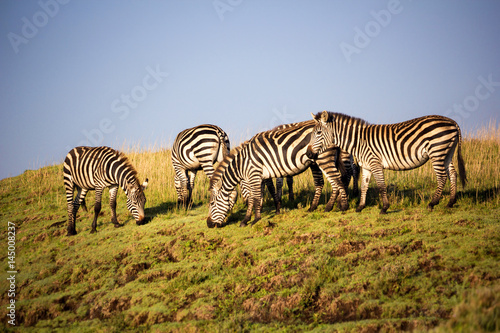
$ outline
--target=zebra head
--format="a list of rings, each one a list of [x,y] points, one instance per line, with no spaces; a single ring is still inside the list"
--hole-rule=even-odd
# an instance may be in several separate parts
[[[237,196],[237,192],[235,188],[231,191],[223,188],[222,183],[222,179],[219,179],[211,184],[210,190],[209,215],[207,219],[207,225],[209,228],[213,228],[217,226],[222,226],[224,221],[227,216],[228,212],[232,209],[236,201]]]
[[[139,226],[140,222],[141,223],[145,216],[144,210],[146,199],[144,192],[148,185],[148,179],[141,185],[139,185],[135,182],[127,187],[127,192],[126,190],[127,198],[127,207],[133,216]]]
[[[315,115],[311,114],[316,123],[314,130],[311,134],[311,140],[307,148],[306,154],[309,159],[315,159],[330,146],[334,145],[334,140],[332,128],[333,128],[333,118],[327,111],[323,111],[321,114]]]

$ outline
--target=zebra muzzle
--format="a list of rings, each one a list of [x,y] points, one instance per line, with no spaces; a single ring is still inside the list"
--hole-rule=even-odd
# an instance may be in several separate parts
[[[217,226],[217,223],[214,223],[210,216],[207,219],[207,227],[209,228],[213,228]]]

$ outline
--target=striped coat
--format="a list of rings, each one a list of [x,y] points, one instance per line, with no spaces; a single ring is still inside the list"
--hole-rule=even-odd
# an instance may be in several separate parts
[[[172,163],[175,173],[174,183],[177,193],[178,199],[178,203],[187,206],[191,200],[194,183],[197,171],[203,170],[209,179],[214,171],[213,166],[215,162],[220,162],[230,152],[230,144],[227,134],[220,128],[214,125],[201,125],[184,130],[179,133],[176,138],[172,148]]]
[[[141,185],[138,179],[136,171],[125,155],[111,148],[104,147],[76,147],[67,154],[63,166],[63,174],[66,193],[68,216],[68,235],[76,235],[76,215],[80,205],[86,210],[85,197],[89,190],[95,190],[94,221],[93,219],[91,233],[96,233],[97,219],[101,209],[101,199],[103,190],[109,187],[110,195],[110,204],[112,215],[112,221],[116,228],[120,225],[116,217],[116,198],[118,187],[122,188],[127,196],[127,207],[132,214],[137,224],[141,224],[145,216],[144,209],[146,198],[143,192],[147,186],[148,179]],[[75,189],[78,194],[73,198]]]
[[[232,151],[218,166],[210,183],[210,192],[209,217],[206,224],[210,227],[222,225],[228,211],[232,207],[231,194],[238,183],[246,183],[250,190],[250,197],[246,216],[240,225],[245,226],[251,217],[252,211],[255,206],[255,219],[252,224],[259,220],[262,201],[263,180],[266,179],[297,175],[310,167],[312,171],[315,185],[315,195],[309,211],[316,210],[324,183],[322,172],[326,175],[332,185],[333,193],[324,210],[331,210],[340,192],[341,198],[341,210],[347,209],[347,197],[341,181],[341,176],[335,164],[337,149],[328,149],[321,154],[316,163],[306,157],[305,152],[315,125],[314,121],[306,121],[284,129],[267,131],[258,134]]]
[[[361,199],[357,211],[361,211],[366,205],[366,194],[371,176],[373,174],[383,202],[381,213],[386,213],[389,206],[386,191],[383,169],[398,170],[408,170],[419,167],[430,160],[437,178],[437,188],[428,207],[432,210],[435,205],[439,203],[446,180],[450,178],[450,200],[447,207],[452,207],[456,201],[456,190],[457,174],[452,161],[455,150],[459,151],[457,155],[459,174],[463,187],[466,183],[466,173],[461,151],[462,138],[460,129],[456,122],[451,119],[441,116],[426,116],[395,124],[381,125],[372,125],[360,119],[337,113],[325,111],[312,116],[317,124],[307,151],[308,156],[312,158],[319,152],[333,145],[337,146],[353,155],[357,160],[362,170]]]

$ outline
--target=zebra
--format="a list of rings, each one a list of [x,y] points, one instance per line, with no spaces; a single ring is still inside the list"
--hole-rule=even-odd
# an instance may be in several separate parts
[[[345,172],[342,172],[341,178],[346,190],[352,177],[353,180],[353,194],[356,196],[358,192],[358,184],[359,166],[353,161],[353,156],[346,152],[341,150],[341,154],[340,156]],[[276,213],[279,214],[281,205],[283,182],[283,177],[278,177],[276,180],[276,190],[274,190],[274,185],[271,178],[264,181],[274,199],[276,207]],[[288,190],[288,201],[294,201],[293,182],[293,176],[287,176],[286,178]],[[289,124],[283,124],[275,127],[271,130],[282,130],[297,125],[297,123],[291,123]]]
[[[125,155],[111,148],[105,146],[97,147],[88,147],[82,146],[74,148],[68,152],[63,165],[63,174],[67,203],[68,219],[67,236],[76,235],[76,215],[80,205],[86,212],[85,197],[89,190],[95,190],[94,218],[92,224],[91,234],[97,232],[97,219],[101,209],[101,199],[103,190],[109,187],[110,197],[110,204],[112,215],[112,222],[115,227],[120,227],[116,214],[116,199],[118,187],[122,188],[127,196],[127,207],[139,226],[145,217],[144,208],[146,200],[144,192],[148,184],[148,179],[141,185],[137,176],[137,172]],[[73,198],[75,188],[78,194]]]
[[[230,144],[228,136],[222,129],[215,125],[205,124],[181,131],[177,136],[173,145],[171,153],[172,163],[175,173],[174,183],[178,198],[178,203],[186,207],[190,202],[197,170],[198,171],[203,169],[207,177],[210,179],[214,171],[213,166],[215,162],[221,162],[230,150]]]
[[[430,210],[439,203],[446,180],[450,178],[450,200],[447,206],[451,208],[456,203],[457,175],[452,160],[455,151],[458,145],[458,171],[463,188],[467,181],[464,163],[461,152],[461,144],[462,138],[460,128],[455,121],[446,117],[434,115],[426,116],[399,123],[383,125],[371,125],[361,119],[348,116],[343,114],[324,111],[312,117],[317,124],[309,145],[307,149],[307,156],[313,158],[319,152],[333,144],[355,156],[362,170],[361,199],[356,211],[360,212],[365,206],[367,190],[372,173],[376,181],[383,203],[380,213],[385,214],[389,206],[384,178],[383,169],[398,170],[408,170],[416,168],[424,164],[430,159],[437,178],[437,188],[428,206]]]
[[[231,194],[238,183],[245,184],[249,187],[249,196],[247,212],[245,217],[239,226],[246,226],[250,219],[255,206],[255,218],[252,225],[261,219],[262,192],[264,184],[263,179],[297,175],[310,167],[313,175],[315,190],[315,194],[309,211],[314,211],[317,207],[324,183],[322,172],[326,175],[332,185],[333,193],[325,208],[325,212],[331,210],[339,193],[341,199],[340,210],[347,210],[347,196],[341,181],[341,176],[337,168],[341,165],[335,155],[339,152],[337,148],[330,148],[321,153],[315,163],[306,157],[306,150],[316,123],[310,120],[279,130],[272,130],[257,134],[253,138],[234,149],[218,166],[210,182],[210,192],[209,215],[206,222],[209,228],[222,225],[228,211],[234,204]]]

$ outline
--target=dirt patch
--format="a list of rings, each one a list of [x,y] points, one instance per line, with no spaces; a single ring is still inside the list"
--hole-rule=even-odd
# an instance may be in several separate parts
[[[117,298],[115,297],[108,301],[102,301],[98,303],[91,307],[89,315],[90,319],[106,319],[111,317],[115,314],[129,309],[131,305],[131,297],[123,297]]]
[[[302,300],[301,295],[297,294],[286,296],[287,297],[272,295],[267,295],[258,299],[253,298],[249,298],[244,301],[242,305],[243,308],[246,312],[250,320],[254,322],[264,323],[268,323],[272,321],[287,321],[294,317],[295,312]]]
[[[335,250],[330,253],[330,254],[338,257],[342,257],[348,254],[358,252],[365,249],[365,242],[363,241],[354,241],[344,240]]]
[[[148,263],[142,262],[144,263],[139,263],[130,265],[128,266],[124,269],[122,277],[122,281],[125,283],[132,281],[136,279],[139,272],[149,269],[151,265]]]
[[[298,235],[294,235],[293,239],[288,243],[292,245],[307,244],[313,244],[318,241],[321,237],[321,233],[318,233],[313,232],[309,233],[306,233]]]
[[[175,256],[171,248],[165,244],[164,245],[161,249],[156,255],[156,259],[161,262],[170,262],[174,263],[179,261],[177,257],[178,256]]]

